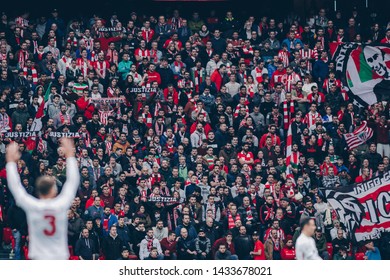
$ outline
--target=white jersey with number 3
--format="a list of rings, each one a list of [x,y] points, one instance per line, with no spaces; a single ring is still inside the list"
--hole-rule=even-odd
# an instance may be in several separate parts
[[[16,163],[7,163],[6,168],[8,186],[14,197],[17,205],[23,209],[26,213],[29,233],[29,259],[57,260],[69,259],[68,240],[67,236],[68,228],[68,223],[67,212],[76,194],[80,182],[78,168],[76,159],[73,157],[66,160],[66,174],[67,180],[64,185],[62,191],[56,198],[50,199],[38,199],[29,195],[21,184]]]
[[[306,236],[305,234],[301,233],[296,242],[295,248],[296,250],[296,256],[297,260],[322,260],[322,258],[318,255],[318,251],[316,247],[316,244],[313,238],[311,237]]]

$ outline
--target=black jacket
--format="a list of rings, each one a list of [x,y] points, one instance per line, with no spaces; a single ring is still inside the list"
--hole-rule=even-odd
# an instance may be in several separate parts
[[[89,238],[87,239],[83,237],[76,242],[75,250],[75,254],[78,256],[80,256],[85,260],[92,260],[92,255],[97,252],[94,240],[93,240]]]
[[[118,235],[114,238],[110,235],[104,239],[103,246],[103,252],[107,260],[115,260],[121,257],[121,251],[123,246],[123,242],[122,241]]]
[[[235,244],[236,253],[239,259],[241,260],[250,258],[250,252],[251,252],[253,248],[253,244],[251,238],[247,235],[239,235],[235,240],[234,242]]]

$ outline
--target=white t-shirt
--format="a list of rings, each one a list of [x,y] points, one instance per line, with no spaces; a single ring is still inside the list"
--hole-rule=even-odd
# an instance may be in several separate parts
[[[67,236],[68,230],[68,223],[67,212],[76,194],[80,181],[76,158],[72,157],[67,159],[67,168],[66,172],[67,180],[64,185],[62,191],[56,198],[52,199],[42,200],[29,195],[21,184],[16,163],[7,163],[6,168],[8,185],[15,199],[17,205],[23,209],[26,213],[29,230],[29,258],[39,260],[65,260],[69,258],[68,240]]]
[[[295,249],[296,247],[296,259],[299,260],[322,260],[322,259],[318,254],[318,253],[314,239],[311,237],[306,236],[305,234],[301,233],[296,242]]]

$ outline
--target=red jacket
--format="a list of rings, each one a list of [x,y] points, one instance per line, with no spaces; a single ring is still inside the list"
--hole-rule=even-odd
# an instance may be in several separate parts
[[[168,96],[168,95],[172,95],[173,97],[173,101],[175,105],[178,105],[179,100],[178,95],[178,93],[174,87],[172,94],[171,92],[170,94],[168,88],[165,88],[163,91],[164,99],[167,100]]]
[[[108,38],[103,37],[95,39],[95,41],[99,41],[101,45],[101,51],[102,49],[105,53],[107,51],[110,43],[112,42],[116,42],[121,40],[123,38],[120,36],[116,37],[112,37]]]
[[[80,97],[76,102],[77,107],[79,111],[84,111],[84,115],[88,120],[92,119],[92,115],[95,109],[95,108],[93,103],[89,103],[89,99],[87,102],[84,98],[85,97]]]
[[[296,255],[295,250],[296,249],[292,248],[284,247],[281,252],[281,259],[284,260],[295,260]]]
[[[148,70],[146,73],[148,74],[148,83],[153,83],[151,82],[157,81],[158,85],[162,84],[161,83],[161,77],[159,73],[155,71],[153,73]]]
[[[210,78],[212,82],[214,82],[216,86],[218,92],[219,92],[222,85],[223,79],[221,75],[218,70],[217,68],[212,74]]]

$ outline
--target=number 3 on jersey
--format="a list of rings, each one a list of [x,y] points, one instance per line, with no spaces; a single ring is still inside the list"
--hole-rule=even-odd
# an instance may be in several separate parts
[[[45,214],[44,219],[48,221],[49,227],[42,232],[47,236],[53,236],[55,234],[56,230],[55,220],[56,220],[54,216],[50,215],[46,215]]]

